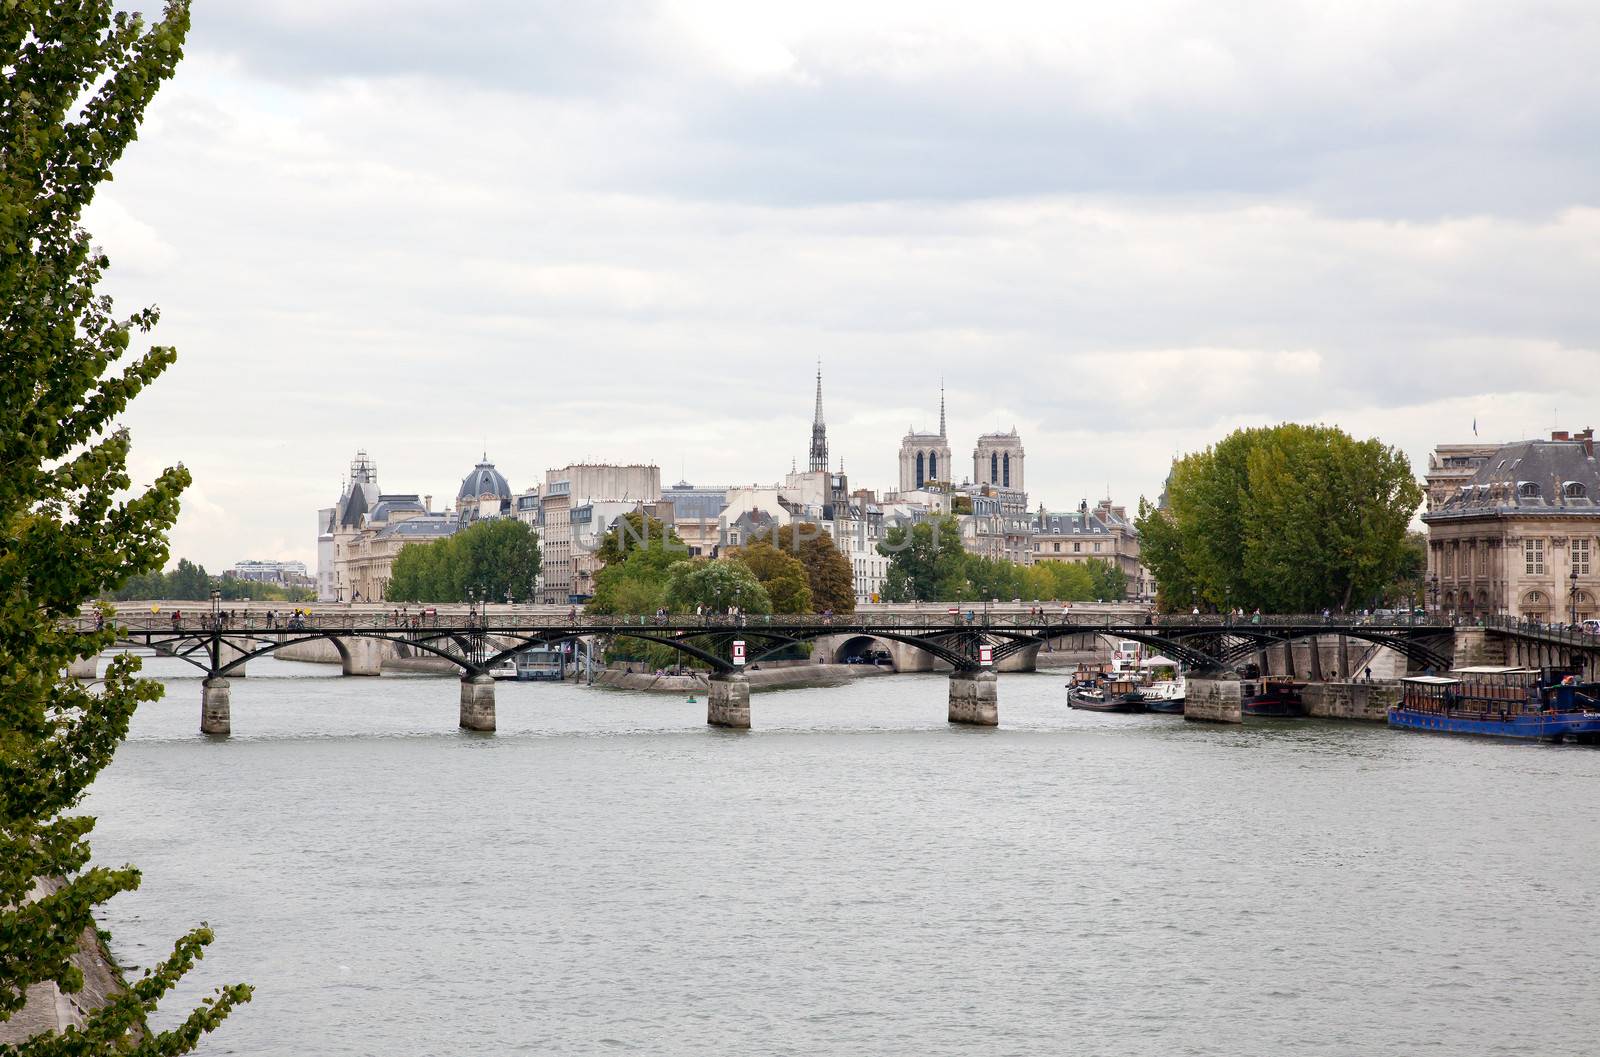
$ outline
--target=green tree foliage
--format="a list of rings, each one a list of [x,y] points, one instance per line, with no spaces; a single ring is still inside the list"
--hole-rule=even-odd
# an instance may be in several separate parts
[[[1099,600],[1111,602],[1125,600],[1127,587],[1127,575],[1118,564],[1102,559],[1090,559],[1084,563],[1092,582],[1092,597]]]
[[[774,547],[769,541],[761,540],[755,543],[732,551],[730,556],[746,565],[755,576],[769,597],[773,614],[804,614],[812,612],[812,596],[806,567],[795,557]]]
[[[777,549],[798,559],[806,569],[813,611],[830,610],[836,614],[853,613],[855,608],[854,576],[849,559],[843,554],[830,536],[818,525],[803,523],[777,527],[767,538]]]
[[[605,564],[597,575],[593,597],[585,608],[587,612],[611,615],[648,615],[667,605],[666,590],[671,566],[688,559],[688,550],[681,538],[662,521],[636,511],[623,516],[603,538],[596,554]]]
[[[917,523],[913,526],[893,525],[885,533],[879,552],[890,559],[883,592],[884,601],[897,602],[960,600],[971,596],[966,573],[966,556],[962,546],[959,524],[952,516]]]
[[[495,601],[531,599],[539,569],[540,551],[536,534],[525,522],[510,518],[496,518],[479,521],[443,539],[404,546],[395,557],[385,595],[388,601],[417,602],[449,602],[473,599]]]
[[[697,558],[674,564],[669,573],[666,595],[667,608],[679,613],[692,611],[698,606],[712,613],[726,613],[732,606],[747,614],[768,614],[772,612],[772,603],[767,593],[748,566],[739,560]]]
[[[162,569],[188,474],[180,467],[166,469],[147,490],[135,491],[127,467],[130,437],[114,426],[132,399],[175,360],[172,348],[156,347],[124,363],[132,338],[156,325],[153,307],[120,319],[95,288],[109,264],[80,225],[82,212],[136,133],[147,104],[176,67],[189,24],[188,4],[173,2],[153,25],[114,10],[110,2],[73,4],[10,0],[0,6],[0,357],[0,615],[0,1018],[8,1019],[22,1007],[27,987],[52,980],[70,995],[83,987],[83,974],[69,961],[100,904],[140,883],[135,868],[89,867],[92,818],[71,814],[124,737],[137,704],[160,697],[160,684],[137,677],[137,658],[115,658],[95,693],[61,676],[69,662],[111,645],[113,632],[80,634],[62,625],[87,598],[104,597],[129,577]],[[189,970],[213,936],[200,927],[178,941],[171,955],[96,1012],[79,1033],[37,1037],[5,1050],[26,1056],[186,1053],[250,994],[242,985],[221,988],[174,1029],[141,1036],[146,1016]],[[53,878],[60,887],[29,901],[37,878]]]
[[[1383,600],[1393,606],[1409,609],[1423,606],[1425,602],[1428,541],[1425,534],[1417,531],[1407,531],[1401,560],[1391,582],[1383,593]]]
[[[241,600],[307,602],[315,600],[315,592],[310,588],[240,579],[228,572],[214,582],[203,566],[181,558],[176,568],[168,573],[154,572],[132,576],[109,596],[116,601],[159,600],[208,601],[214,586],[225,600]]]
[[[1162,605],[1170,609],[1199,604],[1220,609],[1240,607],[1279,612],[1308,612],[1327,607],[1345,610],[1379,599],[1406,561],[1405,531],[1423,495],[1403,454],[1375,440],[1358,441],[1334,427],[1288,424],[1235,432],[1211,448],[1177,459],[1168,480],[1165,510],[1142,501],[1138,520],[1143,558],[1160,585]]]

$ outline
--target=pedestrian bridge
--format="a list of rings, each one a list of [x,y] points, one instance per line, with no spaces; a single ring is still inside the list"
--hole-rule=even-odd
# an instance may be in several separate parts
[[[1231,671],[1258,657],[1264,670],[1268,650],[1327,635],[1354,639],[1394,650],[1415,670],[1450,668],[1464,644],[1471,664],[1491,660],[1593,666],[1600,660],[1600,636],[1501,619],[1465,626],[1425,616],[1385,619],[1297,616],[1238,618],[1203,615],[1159,616],[1128,607],[988,606],[960,603],[942,607],[876,607],[837,617],[696,615],[628,616],[590,614],[550,607],[431,607],[418,611],[359,611],[340,606],[202,612],[122,607],[103,629],[110,645],[150,647],[203,671],[202,731],[223,736],[231,731],[230,677],[241,675],[249,661],[299,643],[327,641],[337,650],[345,676],[377,676],[385,642],[447,660],[461,672],[460,725],[469,730],[495,729],[493,668],[523,650],[580,641],[586,649],[622,638],[668,648],[712,672],[707,722],[721,726],[750,726],[749,686],[741,669],[802,644],[866,639],[924,655],[950,670],[950,721],[992,726],[998,722],[997,669],[1032,659],[1047,644],[1075,638],[1100,637],[1141,642],[1199,672]],[[1297,673],[1321,682],[1320,651],[1310,651],[1312,671]],[[88,636],[100,628],[98,618],[82,617],[76,626]],[[94,677],[92,656],[72,674]]]

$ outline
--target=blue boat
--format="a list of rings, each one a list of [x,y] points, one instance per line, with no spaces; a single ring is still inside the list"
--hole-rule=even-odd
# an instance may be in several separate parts
[[[1600,743],[1600,683],[1582,683],[1576,669],[1554,668],[1473,667],[1454,670],[1450,676],[1425,675],[1403,678],[1403,701],[1388,712],[1388,725],[1398,728],[1556,742]]]

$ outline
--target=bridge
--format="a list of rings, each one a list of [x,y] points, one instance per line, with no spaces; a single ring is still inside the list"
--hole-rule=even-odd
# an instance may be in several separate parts
[[[995,725],[998,721],[998,670],[1064,638],[1103,637],[1141,642],[1199,672],[1229,672],[1254,659],[1267,671],[1268,651],[1307,639],[1340,636],[1395,650],[1413,670],[1445,670],[1465,655],[1463,663],[1600,664],[1600,637],[1501,618],[1464,626],[1424,615],[1376,620],[1312,616],[1159,616],[1128,607],[995,606],[967,603],[938,607],[874,607],[842,616],[616,616],[580,613],[555,607],[431,607],[416,612],[329,606],[280,611],[256,605],[232,612],[138,612],[123,606],[111,621],[117,646],[150,647],[203,671],[201,731],[221,737],[231,733],[231,677],[243,674],[247,662],[302,642],[328,642],[338,652],[344,675],[379,675],[385,642],[444,659],[460,670],[460,727],[491,732],[495,727],[493,668],[528,648],[629,639],[664,647],[711,671],[707,723],[734,728],[750,727],[750,688],[742,668],[810,643],[867,640],[922,654],[950,670],[948,719],[956,723]],[[1295,673],[1292,649],[1282,649],[1290,674],[1323,680],[1319,650],[1310,650],[1310,671]],[[94,677],[93,656],[73,668],[72,675]],[[98,627],[95,617],[81,617],[77,626],[86,633]],[[743,659],[735,658],[735,643],[742,643]]]

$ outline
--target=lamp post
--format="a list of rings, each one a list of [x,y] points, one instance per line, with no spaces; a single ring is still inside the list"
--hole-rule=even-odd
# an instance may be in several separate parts
[[[1575,564],[1570,575],[1569,599],[1570,603],[1569,626],[1577,626],[1578,617],[1579,575]]]
[[[209,595],[211,606],[211,615],[214,627],[219,623],[221,594],[220,590],[212,589]]]

